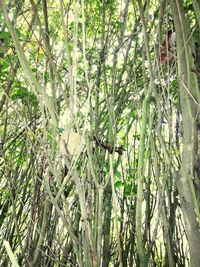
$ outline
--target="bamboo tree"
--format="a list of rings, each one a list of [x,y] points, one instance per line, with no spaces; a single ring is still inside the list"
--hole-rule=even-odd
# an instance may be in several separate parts
[[[93,1],[50,0],[32,1],[0,1],[2,13],[0,20],[0,118],[0,265],[8,267],[11,263],[23,266],[59,267],[64,266],[97,267],[120,266],[190,266],[188,248],[189,246],[192,266],[199,266],[197,252],[199,245],[199,157],[199,76],[198,45],[193,44],[198,41],[199,6],[198,1],[160,1]],[[173,23],[173,19],[177,38],[177,55],[163,66],[159,65],[160,49]],[[73,137],[69,141],[63,142],[65,130],[81,138],[81,149],[76,153],[71,153],[69,147],[73,142]],[[10,246],[9,250],[4,245],[4,240],[8,240]],[[191,18],[191,32],[187,24]],[[183,135],[180,125],[183,118]],[[178,77],[176,72],[178,62]]]
[[[188,28],[184,12],[182,1],[177,0],[170,2],[173,14],[176,33],[177,53],[179,86],[180,92],[181,106],[183,125],[183,145],[182,162],[178,182],[178,188],[181,201],[181,206],[183,211],[186,228],[190,251],[191,266],[194,267],[200,265],[200,256],[198,247],[200,246],[199,205],[198,205],[194,189],[194,185],[193,181],[195,176],[194,170],[195,164],[195,154],[197,133],[196,130],[196,119],[197,113],[196,104],[193,98],[195,98],[199,104],[200,95],[196,77],[189,69],[193,66],[192,51],[192,44],[188,32]]]
[[[148,62],[148,67],[150,78],[150,83],[147,89],[144,100],[143,99],[142,110],[141,131],[140,135],[139,152],[138,160],[137,183],[137,194],[136,217],[136,229],[137,245],[140,262],[141,267],[143,267],[147,266],[147,254],[144,247],[142,233],[142,210],[143,196],[144,170],[145,168],[144,163],[145,147],[146,133],[147,129],[148,117],[150,98],[152,96],[153,92],[153,85],[154,75],[152,69],[152,65],[150,56],[149,43],[148,37],[147,34],[147,28],[143,10],[142,1],[139,0],[138,2],[140,13],[142,23],[144,39],[144,44],[147,58]]]

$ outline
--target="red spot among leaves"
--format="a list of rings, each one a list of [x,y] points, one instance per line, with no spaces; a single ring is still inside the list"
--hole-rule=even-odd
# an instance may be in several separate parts
[[[175,33],[171,30],[170,30],[166,39],[167,40],[164,40],[160,48],[159,59],[159,63],[161,66],[168,62],[169,61],[173,58],[173,54],[175,47]]]

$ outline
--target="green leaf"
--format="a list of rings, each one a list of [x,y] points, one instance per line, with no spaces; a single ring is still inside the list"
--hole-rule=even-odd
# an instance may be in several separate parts
[[[11,38],[10,33],[8,32],[0,32],[0,39],[4,39],[3,40],[7,39],[7,40]]]
[[[12,94],[11,97],[12,100],[15,100],[22,99],[28,96],[28,92],[26,88],[22,87],[18,88],[16,88]]]
[[[131,195],[132,191],[132,186],[130,185],[126,185],[125,183],[124,191],[124,195],[127,197]]]
[[[121,178],[121,174],[118,170],[115,172],[115,176],[120,179]]]
[[[66,129],[62,128],[58,128],[58,131],[60,134],[64,132],[63,131]]]
[[[115,186],[116,189],[122,187],[123,187],[124,183],[123,185],[123,182],[118,180],[119,181],[116,181],[114,186]]]
[[[37,97],[33,93],[28,91],[26,87],[20,86],[20,84],[15,84],[14,90],[13,91],[11,95],[11,99],[14,101],[18,100],[22,100],[23,104],[30,105],[30,103],[35,106],[38,104]]]
[[[10,62],[7,61],[9,60],[4,59],[6,60],[3,60],[1,67],[2,69],[6,69],[10,66]]]

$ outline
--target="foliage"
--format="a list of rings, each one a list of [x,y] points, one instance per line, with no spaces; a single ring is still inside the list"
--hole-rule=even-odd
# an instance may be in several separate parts
[[[175,22],[171,1],[119,1],[115,0],[75,1],[68,0],[58,1],[6,1],[0,0],[1,13],[0,50],[0,110],[1,114],[0,127],[0,144],[1,148],[0,167],[0,266],[11,266],[13,261],[16,266],[79,266],[83,267],[134,266],[190,266],[191,246],[188,235],[181,192],[179,185],[185,137],[183,99],[188,97],[193,111],[199,96],[186,83],[186,88],[181,87],[179,51],[175,52],[173,59],[163,66],[159,65],[159,45]],[[190,34],[185,44],[190,52],[199,38],[198,14],[193,2],[187,0],[182,3]],[[199,204],[199,183],[198,169],[194,162],[193,190],[193,209],[198,210]],[[188,60],[186,69],[195,68],[196,72],[190,80],[199,87],[198,74],[195,57]],[[198,109],[192,119],[198,117]],[[180,87],[186,93],[181,95]]]

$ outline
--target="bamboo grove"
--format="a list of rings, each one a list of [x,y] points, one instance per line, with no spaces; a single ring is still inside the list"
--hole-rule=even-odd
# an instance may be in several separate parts
[[[200,267],[200,115],[200,5],[198,0],[65,0],[0,0],[0,163],[0,266],[60,267],[64,266],[93,267],[144,267],[151,266],[170,267]],[[175,37],[173,51],[169,49],[173,31]]]

